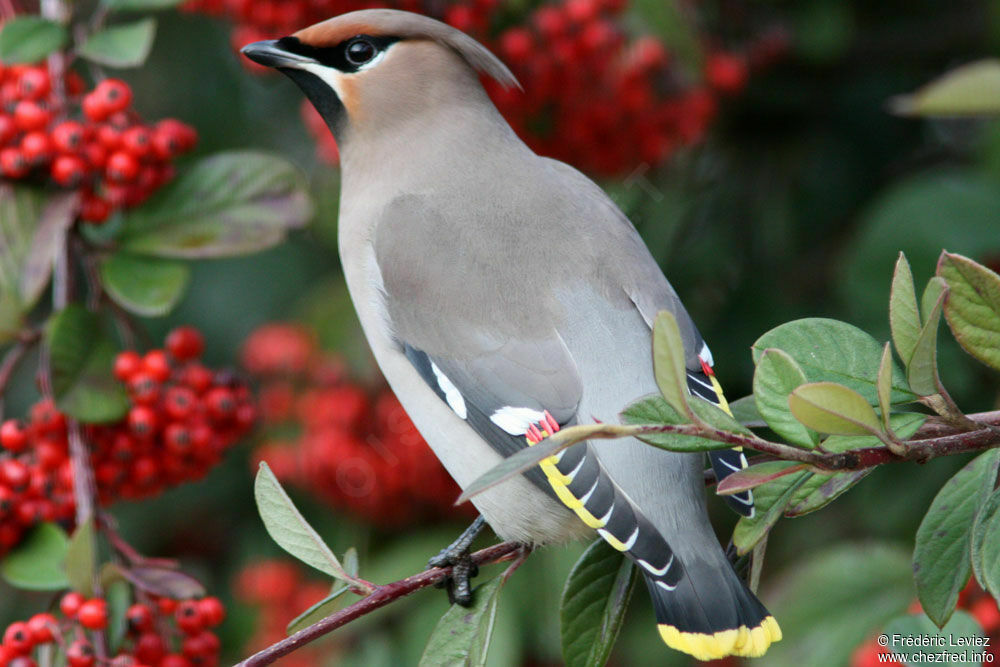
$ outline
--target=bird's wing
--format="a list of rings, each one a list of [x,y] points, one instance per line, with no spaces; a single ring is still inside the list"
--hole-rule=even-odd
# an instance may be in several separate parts
[[[714,363],[711,351],[697,329],[679,298],[648,251],[631,222],[596,184],[574,168],[557,160],[545,159],[546,164],[576,191],[586,198],[592,210],[600,211],[602,218],[620,227],[620,235],[625,242],[630,260],[620,262],[623,271],[615,276],[650,329],[659,312],[666,309],[677,318],[686,353],[687,380],[690,393],[730,412],[721,385],[714,375]],[[718,481],[748,465],[741,448],[709,451],[709,459]],[[751,490],[725,497],[727,504],[741,516],[754,517],[754,502]]]
[[[439,238],[442,214],[409,194],[387,208],[373,240],[388,326],[404,353],[429,387],[494,449],[506,456],[575,421],[584,388],[575,360],[549,320],[550,313],[538,311],[534,326],[528,325],[519,336],[505,334],[499,322],[487,328],[480,319],[481,311],[457,300],[441,304],[440,285],[449,283],[439,262],[421,261],[411,235],[424,235],[424,253],[428,242]],[[661,534],[608,474],[588,443],[580,443],[546,460],[525,475],[545,492],[556,497],[614,547],[629,554],[665,588],[674,588],[683,576],[683,568]],[[494,307],[503,310],[503,291],[494,289]]]

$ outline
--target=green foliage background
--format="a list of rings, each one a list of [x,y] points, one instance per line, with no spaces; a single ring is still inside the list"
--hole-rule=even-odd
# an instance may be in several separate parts
[[[639,182],[603,184],[630,215],[712,346],[718,373],[731,399],[749,394],[753,367],[749,346],[760,334],[789,319],[818,316],[844,318],[886,341],[888,291],[896,254],[905,250],[919,286],[926,282],[942,247],[996,268],[1000,261],[1000,121],[902,119],[886,112],[889,97],[909,92],[955,65],[1000,52],[1000,3],[995,0],[759,1],[751,7],[786,21],[793,33],[792,53],[773,68],[752,78],[746,95],[725,105],[708,142]],[[191,286],[179,308],[167,318],[147,320],[154,341],[176,323],[194,323],[206,333],[209,363],[233,364],[239,341],[261,322],[300,316],[316,324],[328,344],[342,350],[363,377],[374,375],[341,284],[335,246],[337,173],[314,162],[312,143],[298,117],[300,94],[285,78],[251,76],[229,48],[228,26],[199,15],[164,14],[148,66],[121,74],[135,89],[137,109],[148,119],[174,115],[198,127],[200,155],[240,146],[279,151],[312,174],[319,206],[316,223],[278,248],[247,258],[195,263]],[[968,457],[954,457],[921,465],[884,466],[832,506],[802,519],[782,522],[772,535],[763,577],[764,599],[784,626],[785,638],[763,664],[814,664],[817,646],[840,655],[913,600],[909,555],[918,523],[938,488]],[[231,606],[222,634],[234,660],[251,629],[253,610],[236,606],[227,593],[238,567],[255,557],[280,555],[255,514],[248,447],[241,447],[204,481],[176,489],[154,500],[114,506],[124,532],[146,554],[178,558]],[[566,574],[585,544],[537,551],[503,590],[490,664],[558,664],[558,599]],[[413,573],[455,536],[462,526],[415,526],[405,533],[383,533],[334,514],[306,498],[295,497],[318,530],[336,548],[359,547],[362,577],[381,582]],[[428,634],[447,607],[443,593],[424,592],[335,633],[346,666],[416,664]],[[967,413],[998,407],[998,376],[969,358],[945,334],[939,361],[944,382]],[[645,593],[636,595],[612,661],[624,665],[665,664]],[[39,610],[49,598],[23,595],[0,584],[0,626]],[[33,398],[25,371],[8,401],[8,414],[16,414]],[[734,521],[721,502],[713,502],[719,533],[727,537]]]

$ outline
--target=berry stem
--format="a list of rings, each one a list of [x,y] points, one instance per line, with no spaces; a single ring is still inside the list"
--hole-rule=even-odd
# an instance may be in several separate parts
[[[446,568],[432,568],[393,583],[378,586],[372,594],[300,631],[268,647],[239,663],[234,667],[258,667],[274,663],[280,658],[344,625],[379,608],[439,581],[450,575],[451,567]],[[522,551],[522,545],[512,542],[504,542],[475,552],[471,557],[476,565],[501,562],[515,558]]]

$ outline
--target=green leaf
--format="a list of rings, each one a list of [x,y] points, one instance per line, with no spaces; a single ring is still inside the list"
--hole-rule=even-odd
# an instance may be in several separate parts
[[[904,253],[900,252],[895,267],[890,294],[889,317],[893,341],[901,359],[906,360],[911,358],[922,327],[915,291],[912,273],[908,262]]]
[[[822,441],[822,446],[826,451],[836,453],[865,448],[882,446],[882,441],[875,435],[859,435],[853,436],[833,435]],[[919,413],[895,413],[890,416],[890,427],[898,438],[905,440],[914,434],[926,420],[927,415]]]
[[[7,20],[0,30],[0,60],[7,64],[24,63],[37,63],[47,56],[63,47],[67,41],[68,35],[66,28],[59,23],[34,15],[23,15]]]
[[[877,376],[876,384],[879,408],[881,415],[883,431],[890,432],[891,403],[892,359],[891,345],[886,342],[884,349]]]
[[[88,311],[82,305],[72,304],[53,315],[48,324],[46,333],[51,363],[53,392],[58,407],[65,413],[87,423],[101,423],[115,421],[125,416],[130,404],[125,389],[111,372],[116,350],[114,344],[104,335],[97,315]]]
[[[737,523],[732,536],[732,542],[740,555],[746,554],[753,549],[755,545],[763,539],[780,518],[796,492],[814,474],[808,470],[796,474],[785,476],[756,488],[754,492],[755,512],[754,517],[741,517]],[[798,465],[791,462],[771,462],[783,464],[787,463],[794,467]]]
[[[1000,599],[1000,490],[993,490],[977,513],[972,527],[971,542],[971,563],[977,580],[983,588],[996,598]]]
[[[944,301],[947,295],[947,286],[943,279],[934,276],[928,284],[923,297],[923,310],[925,320],[912,355],[907,364],[907,380],[912,390],[923,397],[939,393],[940,382],[937,365],[937,332]]]
[[[354,584],[354,578],[346,572],[334,554],[322,539],[304,518],[281,486],[266,462],[261,462],[255,482],[255,497],[259,513],[267,531],[275,542],[293,556],[305,563],[333,577]]]
[[[130,582],[135,586],[154,595],[176,599],[199,598],[205,596],[205,590],[201,583],[189,575],[178,570],[162,567],[143,566],[145,567],[117,567],[118,571],[122,578]],[[102,572],[102,580],[107,573]]]
[[[96,549],[97,549],[93,517],[89,517],[85,522],[77,527],[69,541],[66,554],[66,575],[71,588],[88,598],[93,595],[93,589],[95,570]]]
[[[114,301],[127,310],[140,316],[160,316],[168,314],[178,303],[186,290],[190,277],[190,268],[181,262],[151,257],[140,257],[126,253],[118,252],[107,257],[100,265],[100,274],[105,290]]]
[[[907,550],[893,546],[868,542],[840,543],[825,550],[801,553],[781,574],[773,587],[762,595],[774,617],[780,620],[784,636],[795,641],[783,641],[771,646],[764,662],[769,667],[838,666],[851,664],[851,653],[878,628],[897,615],[905,612],[912,600],[913,592]]]
[[[653,330],[653,363],[656,382],[665,399],[677,413],[693,418],[693,413],[688,404],[689,389],[687,383],[687,373],[684,348],[677,321],[669,311],[660,311],[655,320]]]
[[[746,491],[788,475],[796,473],[806,469],[807,465],[803,464],[773,467],[774,462],[765,462],[732,473],[718,483],[716,487],[717,495],[729,495]]]
[[[730,402],[729,405],[733,417],[740,423],[745,426],[754,428],[761,427],[765,427],[766,423],[757,408],[755,397],[752,394]]]
[[[894,97],[890,101],[890,108],[895,114],[923,116],[970,116],[987,115],[992,116],[1000,114],[1000,60],[993,58],[977,61],[955,68],[922,87],[912,94]]]
[[[147,59],[155,38],[156,22],[155,18],[147,18],[130,23],[110,26],[90,35],[79,48],[79,55],[92,62],[107,66],[123,68],[141,66]]]
[[[275,156],[256,151],[233,151],[210,156],[190,167],[142,206],[129,210],[124,216],[120,247],[131,252],[171,258],[202,258],[250,254],[281,242],[289,229],[303,226],[312,216],[312,206],[303,174],[289,163]]]
[[[789,396],[794,389],[807,382],[805,375],[792,357],[782,350],[772,348],[764,351],[761,355],[756,367],[753,380],[753,394],[759,412],[771,430],[794,444],[813,449],[819,441],[818,434],[804,425],[794,417],[789,408]]]
[[[590,546],[573,567],[563,589],[560,610],[563,663],[569,667],[604,667],[614,646],[637,579],[637,573],[631,561],[600,539]]]
[[[944,315],[954,336],[961,346],[972,356],[996,370],[1000,370],[1000,294],[1000,276],[982,265],[962,255],[943,252],[938,263],[937,274],[946,281],[949,291],[944,307]]]
[[[919,600],[926,614],[940,627],[948,621],[956,605],[959,593],[967,582],[971,571],[970,554],[972,526],[977,513],[991,493],[1000,465],[1000,450],[992,449],[973,459],[941,487],[917,530],[913,558],[913,571]]]
[[[795,389],[787,399],[792,415],[806,426],[820,432],[841,435],[861,435],[881,432],[881,424],[873,408],[865,398],[848,387],[832,382],[817,382],[803,385]]]
[[[861,470],[827,475],[817,473],[805,484],[799,490],[786,509],[785,516],[791,518],[801,517],[824,507],[851,488],[871,473],[875,468],[868,468]]]
[[[619,415],[623,423],[631,425],[654,424],[673,424],[678,425],[688,423],[661,396],[653,394],[637,400],[627,406]],[[693,436],[670,433],[652,433],[635,436],[643,441],[670,451],[691,452],[730,448],[731,444]],[[730,416],[714,405],[702,400],[694,400],[689,405],[701,421],[716,428],[744,435],[752,435],[750,431]]]
[[[132,11],[141,12],[173,8],[182,4],[183,0],[102,0],[104,5],[113,11]]]
[[[468,608],[455,604],[442,616],[429,639],[419,663],[419,667],[437,667],[447,665],[463,665],[479,667],[485,664],[496,616],[500,588],[505,578],[501,575],[478,586],[474,592],[473,604]]]
[[[754,363],[758,364],[764,351],[770,348],[778,348],[790,355],[802,370],[809,382],[835,382],[846,386],[861,394],[872,406],[878,402],[873,370],[878,367],[882,353],[882,345],[867,333],[847,323],[825,318],[808,318],[785,323],[764,334],[752,346]],[[916,398],[907,386],[901,371],[894,365],[892,403],[912,401]]]
[[[67,553],[68,539],[64,531],[54,523],[40,523],[30,531],[20,543],[5,556],[0,566],[3,578],[14,587],[30,590],[50,591],[63,589],[69,585],[64,566]]]
[[[54,261],[64,249],[67,230],[75,219],[79,204],[79,196],[76,192],[48,195],[37,189],[0,183],[0,297],[10,320],[16,321],[36,303],[49,281]]]
[[[964,611],[958,611],[943,628],[939,629],[930,618],[924,614],[909,614],[892,619],[884,628],[883,633],[889,640],[886,647],[888,651],[902,657],[908,667],[927,664],[931,662],[980,667],[984,663],[983,659],[973,660],[971,654],[974,650],[980,652],[985,649],[974,647],[974,639],[983,637],[983,629],[971,615]],[[969,642],[963,645],[957,642]]]
[[[127,634],[128,628],[127,611],[132,602],[131,588],[122,578],[111,582],[106,588],[104,594],[108,604],[108,613],[109,625],[107,633],[109,640],[109,649],[112,654],[117,654]]]

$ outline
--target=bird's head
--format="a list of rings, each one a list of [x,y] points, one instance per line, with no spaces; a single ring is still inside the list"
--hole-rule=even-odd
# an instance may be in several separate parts
[[[242,53],[257,63],[278,69],[293,79],[316,107],[339,140],[348,132],[364,128],[378,132],[424,111],[434,112],[435,108],[485,99],[477,74],[482,73],[507,86],[518,85],[510,70],[484,46],[461,31],[428,17],[397,10],[373,9],[347,13],[313,25],[281,39],[255,42],[243,47]]]

